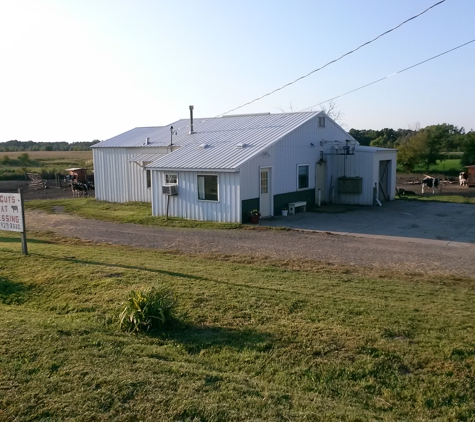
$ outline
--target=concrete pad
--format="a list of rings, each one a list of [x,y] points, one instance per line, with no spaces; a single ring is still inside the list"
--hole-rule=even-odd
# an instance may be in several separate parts
[[[370,237],[425,243],[441,243],[446,245],[455,246],[468,243],[475,244],[475,204],[466,204],[397,200],[389,202],[384,202],[381,207],[377,206],[370,207],[360,206],[325,205],[316,212],[302,212],[285,217],[278,216],[261,220],[260,225],[264,226],[279,227],[335,233],[335,234]]]

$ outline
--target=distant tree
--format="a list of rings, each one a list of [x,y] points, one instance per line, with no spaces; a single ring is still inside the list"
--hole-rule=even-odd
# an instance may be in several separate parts
[[[393,148],[395,144],[398,139],[397,132],[393,129],[387,128],[385,128],[380,131],[377,132],[379,136],[375,139],[370,142],[370,146],[380,147],[387,148]]]
[[[397,162],[403,167],[405,171],[412,172],[415,166],[420,163],[423,159],[426,150],[427,140],[427,132],[420,131],[416,133],[406,137],[399,142],[398,149]]]
[[[0,142],[0,152],[27,151],[68,151],[72,150],[79,151],[89,151],[91,146],[101,141],[95,140],[91,142],[78,142],[70,144],[66,142],[49,142],[45,143],[41,142],[35,142],[31,141],[23,142],[15,140],[5,142]]]
[[[29,153],[24,153],[22,154],[20,154],[17,158],[20,164],[22,170],[25,176],[25,180],[26,179],[28,178],[26,173],[28,172],[27,167],[30,163]]]
[[[378,137],[377,132],[373,130],[369,130],[363,129],[364,130],[353,129],[353,128],[349,130],[349,133],[357,142],[358,140],[359,144],[365,146],[369,146],[371,142],[372,141]]]
[[[28,153],[22,153],[24,154],[20,154],[17,158],[21,166],[24,167],[28,166],[30,164],[30,160],[29,155]]]
[[[464,137],[463,145],[462,146],[463,154],[461,158],[461,164],[464,166],[471,165],[475,165],[475,132],[470,130]]]
[[[451,135],[449,129],[447,125],[437,125],[433,126],[429,126],[420,131],[427,134],[425,150],[421,161],[425,168],[427,172],[428,172],[431,165],[436,164],[439,159],[443,158],[441,152],[448,141],[448,139]]]
[[[10,157],[8,155],[4,155],[2,158],[2,164],[7,166],[10,165],[11,161]]]

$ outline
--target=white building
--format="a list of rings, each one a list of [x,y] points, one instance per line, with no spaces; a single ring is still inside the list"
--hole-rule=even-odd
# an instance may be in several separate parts
[[[372,205],[378,201],[393,200],[395,194],[396,150],[360,146],[350,135],[323,112],[240,115],[194,120],[191,113],[190,119],[180,120],[164,127],[137,128],[93,146],[96,199],[114,202],[143,201],[152,202],[152,214],[156,216],[165,215],[190,219],[226,222],[247,222],[250,210],[258,208],[263,217],[277,215],[290,203],[306,202],[307,210],[319,202]]]

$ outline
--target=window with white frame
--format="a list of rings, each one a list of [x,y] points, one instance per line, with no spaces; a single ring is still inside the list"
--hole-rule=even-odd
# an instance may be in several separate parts
[[[218,201],[218,175],[198,175],[198,199],[201,200],[214,201]]]
[[[324,128],[325,126],[325,117],[319,117],[318,120],[318,127]]]
[[[168,184],[177,184],[178,182],[178,178],[177,174],[165,174],[165,183]]]
[[[298,165],[298,189],[305,189],[309,187],[309,165]]]

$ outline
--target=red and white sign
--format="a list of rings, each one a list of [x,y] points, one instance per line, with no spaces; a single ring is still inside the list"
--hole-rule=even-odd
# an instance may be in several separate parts
[[[21,194],[5,193],[0,193],[0,230],[23,232],[23,228],[24,226],[22,217],[21,198]]]

